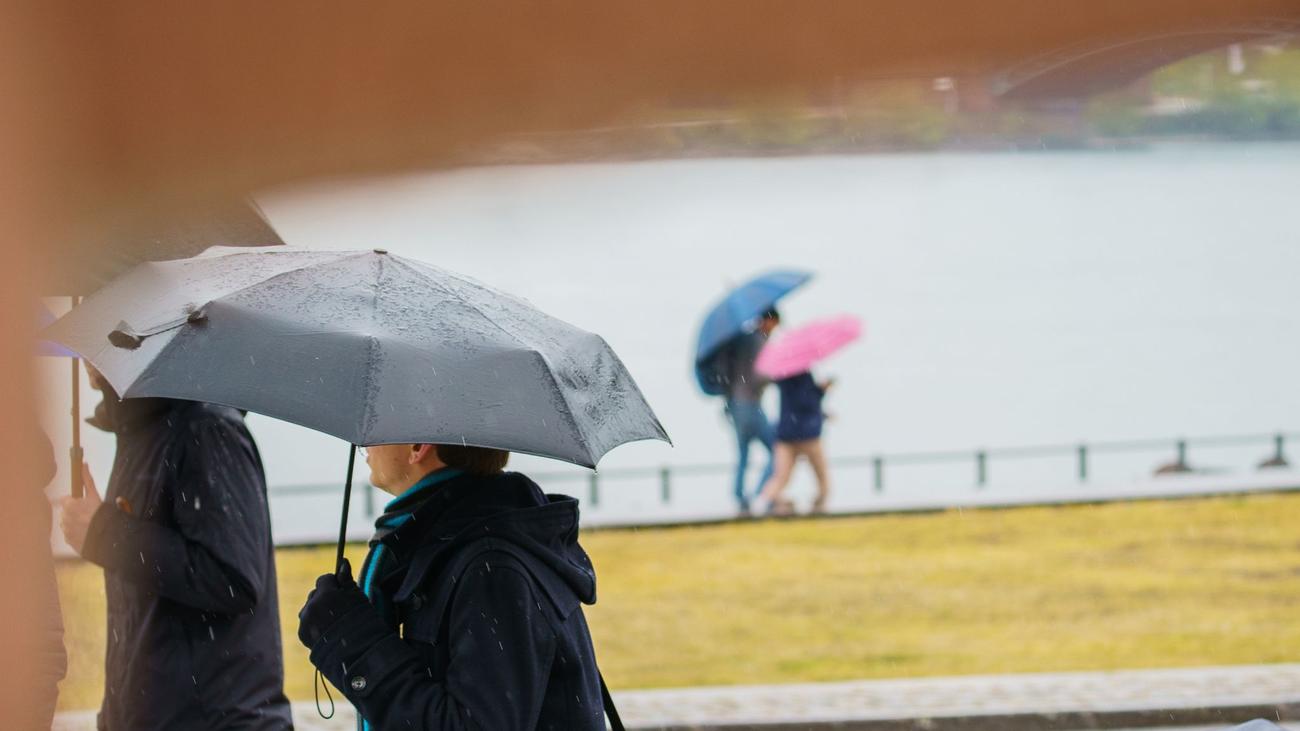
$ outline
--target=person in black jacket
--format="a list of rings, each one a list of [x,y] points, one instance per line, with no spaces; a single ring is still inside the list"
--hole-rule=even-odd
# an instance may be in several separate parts
[[[593,731],[605,729],[601,682],[581,604],[595,601],[595,575],[590,561],[578,542],[578,501],[565,496],[547,496],[525,475],[503,472],[508,452],[456,445],[405,444],[371,447],[366,450],[372,484],[395,496],[379,520],[357,583],[346,563],[338,573],[321,576],[300,613],[299,637],[310,650],[311,662],[357,707],[359,728],[369,731],[490,729],[494,731],[522,730]]]
[[[755,371],[755,361],[781,320],[779,312],[772,307],[760,316],[753,331],[738,335],[724,345],[714,357],[714,365],[725,388],[725,411],[734,428],[738,453],[733,491],[740,517],[750,516],[752,498],[771,477],[775,463],[774,449],[775,435],[774,429],[763,408],[762,397],[769,381]],[[746,489],[750,445],[755,440],[768,451],[768,458],[752,497]]]
[[[92,372],[92,383],[105,392],[106,419],[117,436],[117,451],[104,501],[85,468],[85,499],[63,499],[62,529],[71,548],[104,569],[108,618],[105,695],[98,721],[100,731],[179,731],[185,729],[279,731],[292,728],[289,704],[283,693],[283,668],[273,555],[264,474],[258,451],[239,411],[210,404],[168,399],[117,399],[108,386]]]

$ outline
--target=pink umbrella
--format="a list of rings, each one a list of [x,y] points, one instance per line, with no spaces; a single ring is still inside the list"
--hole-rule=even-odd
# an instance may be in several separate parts
[[[860,337],[862,330],[861,322],[856,316],[842,315],[836,317],[815,321],[792,330],[766,345],[758,356],[755,366],[758,373],[774,380],[779,380],[810,370],[812,366]]]

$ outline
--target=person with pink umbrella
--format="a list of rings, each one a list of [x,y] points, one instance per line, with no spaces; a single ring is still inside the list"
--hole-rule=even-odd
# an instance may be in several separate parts
[[[780,410],[776,430],[775,464],[772,474],[760,491],[760,500],[766,501],[773,515],[791,515],[794,505],[782,495],[788,485],[796,462],[801,458],[806,459],[813,469],[817,483],[817,495],[810,511],[816,515],[825,512],[830,492],[830,473],[820,437],[825,419],[821,401],[833,384],[833,378],[817,383],[811,372],[811,367],[860,337],[862,324],[856,317],[846,315],[807,324],[766,345],[754,365],[757,372],[775,381],[780,393]]]

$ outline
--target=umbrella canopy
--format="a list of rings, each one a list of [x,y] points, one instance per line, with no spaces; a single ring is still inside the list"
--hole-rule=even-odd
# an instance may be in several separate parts
[[[745,331],[751,322],[771,308],[782,298],[811,279],[813,273],[796,270],[776,270],[756,277],[734,289],[713,307],[706,316],[699,331],[695,355],[695,367],[697,380],[706,393],[710,393],[709,362],[722,346]]]
[[[128,211],[118,219],[105,222],[97,228],[94,238],[59,242],[50,253],[54,266],[49,267],[40,283],[41,292],[48,295],[79,295],[95,291],[132,267],[145,261],[182,258],[193,256],[213,246],[263,247],[284,245],[284,241],[269,223],[256,203],[248,199],[226,199],[214,202],[182,206],[165,214],[133,215]]]
[[[813,365],[831,355],[860,337],[862,328],[858,318],[850,314],[812,322],[787,332],[778,339],[768,343],[760,353],[755,363],[755,370],[766,377],[779,380],[810,370]]]
[[[669,439],[630,375],[603,339],[548,316],[526,302],[459,275],[380,250],[341,252],[309,251],[285,247],[244,253],[224,249],[191,259],[143,264],[91,297],[49,329],[48,336],[93,362],[123,398],[153,396],[208,401],[250,410],[331,434],[356,445],[395,443],[441,443],[498,448],[560,459],[590,467],[607,451],[630,440]]]
[[[37,355],[52,357],[68,357],[75,358],[76,354],[61,346],[48,340],[39,340],[37,344]],[[44,305],[37,304],[37,322],[38,328],[45,328],[57,319]]]

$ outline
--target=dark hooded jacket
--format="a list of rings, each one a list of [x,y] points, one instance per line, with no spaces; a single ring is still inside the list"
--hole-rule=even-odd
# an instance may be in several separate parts
[[[91,521],[82,556],[104,568],[107,605],[106,687],[98,728],[113,731],[205,729],[276,731],[293,728],[284,689],[275,571],[264,474],[260,456],[239,411],[209,404],[166,399],[131,399],[120,402],[109,396],[107,418],[117,437],[117,451],[103,504]]]
[[[523,474],[504,473],[493,476],[459,475],[433,486],[415,507],[403,504],[405,497],[392,501],[372,544],[372,557],[380,545],[389,555],[384,572],[366,581],[385,611],[368,607],[338,622],[312,649],[312,662],[347,695],[372,730],[385,731],[413,728],[434,731],[456,729],[593,731],[605,729],[599,674],[581,604],[595,601],[595,575],[590,561],[578,542],[578,501],[565,496],[547,496]],[[411,519],[400,522],[385,520],[394,510],[408,510]]]

